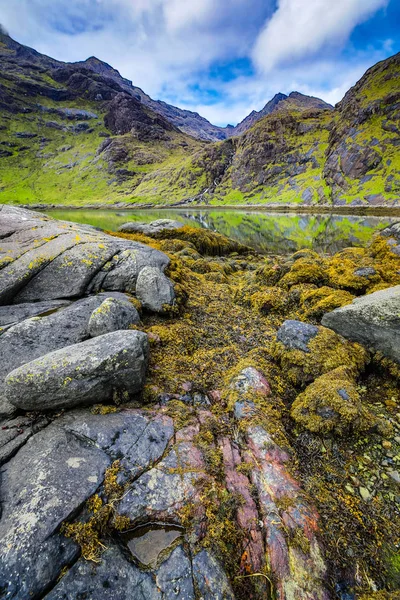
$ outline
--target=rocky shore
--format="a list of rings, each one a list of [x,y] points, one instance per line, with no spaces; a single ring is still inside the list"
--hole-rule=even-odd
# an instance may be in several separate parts
[[[373,238],[368,249],[348,248],[333,256],[322,256],[306,249],[289,256],[266,257],[220,235],[166,220],[145,224],[128,224],[115,234],[51,218],[28,210],[2,205],[0,217],[0,598],[18,600],[170,600],[249,600],[393,600],[400,597],[400,226],[394,225]]]

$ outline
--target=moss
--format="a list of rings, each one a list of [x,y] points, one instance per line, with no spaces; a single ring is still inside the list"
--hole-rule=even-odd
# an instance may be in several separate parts
[[[301,394],[297,398],[291,407],[291,416],[301,426],[315,433],[333,433],[341,435],[351,430],[360,431],[370,430],[377,423],[377,419],[363,407],[352,372],[347,368],[342,366],[318,378]]]
[[[250,305],[257,310],[266,314],[272,313],[285,314],[290,306],[290,298],[287,293],[283,289],[276,287],[270,287],[262,291],[256,292],[249,297]]]
[[[305,319],[313,319],[319,321],[324,314],[340,307],[351,303],[354,298],[352,294],[344,290],[336,290],[328,286],[324,286],[316,289],[306,290],[301,294],[301,313]]]
[[[271,344],[271,354],[278,362],[288,378],[295,386],[301,386],[312,381],[318,377],[341,366],[345,366],[356,374],[364,368],[369,359],[368,352],[359,344],[349,342],[328,328],[320,327],[318,333],[308,344],[309,353],[294,349],[288,349],[280,342],[274,340]]]
[[[322,284],[326,282],[326,273],[321,262],[316,262],[307,258],[297,259],[290,270],[280,281],[280,285],[289,287],[301,283],[307,283]]]
[[[118,412],[118,407],[111,405],[94,405],[91,409],[92,414],[97,414],[104,415],[112,413]]]

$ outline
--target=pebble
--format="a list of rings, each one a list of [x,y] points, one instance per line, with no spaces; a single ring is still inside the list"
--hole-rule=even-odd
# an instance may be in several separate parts
[[[398,471],[392,470],[394,471],[389,471],[388,474],[396,483],[400,484],[400,476]]]
[[[387,440],[383,440],[382,445],[383,448],[386,449],[391,449],[392,445],[392,443],[391,442]]]
[[[364,487],[360,487],[359,490],[359,492],[363,500],[366,501],[370,499],[371,498],[371,494],[369,490],[368,489]]]

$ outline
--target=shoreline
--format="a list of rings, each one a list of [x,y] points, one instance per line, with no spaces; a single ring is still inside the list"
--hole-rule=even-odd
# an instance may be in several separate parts
[[[400,217],[400,206],[391,207],[387,206],[363,206],[359,207],[349,206],[324,206],[272,205],[224,205],[220,206],[200,205],[172,205],[168,206],[164,205],[144,205],[130,206],[117,204],[115,205],[88,205],[84,206],[62,205],[56,206],[52,205],[48,206],[42,205],[18,205],[22,208],[41,211],[72,210],[94,210],[127,211],[125,212],[152,210],[172,210],[176,211],[183,210],[205,210],[207,211],[218,210],[222,211],[229,210],[252,212],[267,212],[305,214],[317,214],[343,215],[363,216]]]

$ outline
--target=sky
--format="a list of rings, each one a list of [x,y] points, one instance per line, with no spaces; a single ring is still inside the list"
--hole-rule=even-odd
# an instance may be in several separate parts
[[[198,112],[216,125],[236,124],[253,110],[260,110],[275,93],[297,91],[322,98],[334,105],[371,65],[400,51],[400,2],[396,0],[0,0],[0,23],[14,39],[56,59],[66,61],[83,60],[93,55],[110,64],[152,97],[186,109]]]

